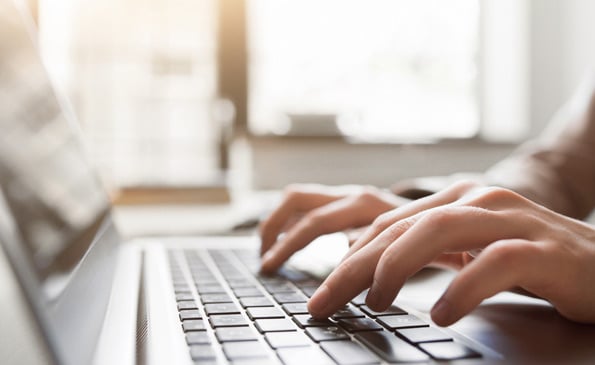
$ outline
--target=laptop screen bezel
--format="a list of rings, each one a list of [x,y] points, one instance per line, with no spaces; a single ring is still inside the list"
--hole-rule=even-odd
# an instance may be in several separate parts
[[[36,322],[55,363],[71,365],[91,363],[103,323],[110,298],[114,271],[118,253],[120,238],[113,222],[109,205],[101,217],[96,233],[82,256],[69,272],[64,285],[56,296],[50,298],[44,288],[43,282],[30,256],[26,250],[26,243],[18,227],[16,218],[5,198],[7,191],[0,184],[0,214],[6,218],[0,220],[0,241],[30,308],[32,322]],[[3,5],[8,13],[14,13],[15,21],[21,22],[24,30],[30,34],[30,45],[41,62],[38,46],[31,33],[33,28],[30,14],[16,1],[7,1]],[[44,73],[64,116],[65,121],[75,137],[81,140],[81,132],[66,98],[54,87],[47,73]]]

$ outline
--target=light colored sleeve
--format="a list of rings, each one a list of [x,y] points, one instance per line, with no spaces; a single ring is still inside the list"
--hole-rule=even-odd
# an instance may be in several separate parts
[[[508,158],[495,165],[486,172],[484,177],[488,183],[509,188],[546,207],[568,216],[583,219],[589,214],[595,205],[595,83],[589,81],[579,91],[557,114],[548,128],[538,139],[525,143]]]

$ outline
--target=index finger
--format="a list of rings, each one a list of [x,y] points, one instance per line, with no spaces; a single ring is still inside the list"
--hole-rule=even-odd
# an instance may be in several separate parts
[[[380,217],[351,247],[343,259],[344,260],[352,255],[366,245],[391,225],[397,222],[420,213],[427,210],[454,202],[471,189],[478,186],[477,182],[466,181],[462,181],[456,183],[445,189],[432,195],[413,201],[389,212]]]
[[[475,207],[464,206],[458,207],[440,207],[426,214],[413,227],[400,237],[395,240],[383,253],[376,266],[373,282],[367,298],[367,303],[373,310],[384,310],[392,303],[398,292],[408,278],[443,253],[462,252],[477,248],[483,248],[496,241],[506,239],[525,238],[527,222],[514,214],[510,215]]]
[[[375,264],[382,253],[381,249],[369,249],[357,251],[350,259],[346,260],[339,264],[315,292],[308,302],[308,310],[314,318],[325,318],[331,315],[338,309],[354,297],[370,286],[373,276],[374,271],[370,270],[370,266]]]
[[[277,238],[291,217],[299,213],[303,213],[341,198],[340,196],[335,196],[327,194],[311,192],[290,191],[281,203],[269,217],[261,223],[260,227],[261,245],[261,255],[268,251],[275,242]]]

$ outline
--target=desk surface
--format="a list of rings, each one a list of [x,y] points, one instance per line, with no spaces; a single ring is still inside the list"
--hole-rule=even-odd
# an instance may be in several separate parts
[[[273,191],[238,194],[232,196],[231,202],[226,204],[192,205],[120,205],[114,207],[113,214],[116,225],[124,238],[130,238],[144,236],[198,235],[231,234],[235,226],[249,221],[253,221],[267,214],[276,204],[279,199],[279,192]]]

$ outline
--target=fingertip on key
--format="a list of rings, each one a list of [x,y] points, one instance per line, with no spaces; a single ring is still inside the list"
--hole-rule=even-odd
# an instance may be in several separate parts
[[[268,273],[274,272],[276,268],[275,265],[275,254],[272,250],[268,250],[262,257],[261,262],[261,272]]]
[[[312,316],[312,317],[317,318],[327,317],[324,314],[326,308],[328,307],[330,299],[330,293],[329,289],[327,285],[323,284],[319,288],[310,299],[307,306],[308,310]]]

